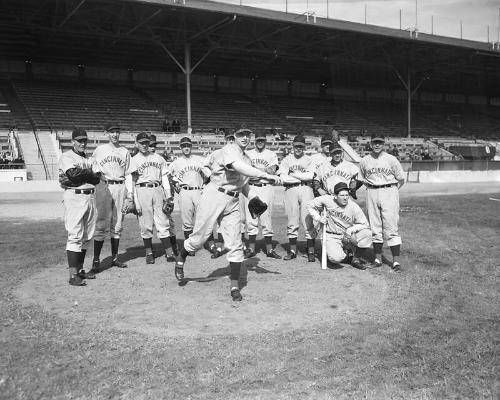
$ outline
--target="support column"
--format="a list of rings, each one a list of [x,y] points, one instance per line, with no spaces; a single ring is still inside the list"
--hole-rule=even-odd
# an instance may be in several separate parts
[[[191,134],[192,130],[191,117],[191,86],[190,82],[191,70],[191,50],[190,45],[187,41],[185,44],[185,65],[186,87],[186,91],[187,113],[187,123],[188,125],[187,130],[187,134]]]
[[[411,139],[411,100],[412,96],[411,87],[411,70],[408,66],[407,81],[406,87],[407,91],[407,137]]]

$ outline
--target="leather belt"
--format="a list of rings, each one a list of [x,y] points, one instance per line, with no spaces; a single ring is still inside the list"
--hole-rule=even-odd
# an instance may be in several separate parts
[[[265,183],[249,183],[249,185],[258,187],[262,187],[270,185],[271,184]]]
[[[86,194],[84,195],[94,194],[95,190],[96,189],[75,189],[73,190],[75,194]]]
[[[185,186],[181,186],[181,189],[186,190],[200,190],[203,188],[199,187],[195,187]]]
[[[157,187],[161,185],[158,183],[138,183],[140,184],[136,184],[136,186],[143,187],[144,187],[152,188]]]
[[[122,180],[103,180],[104,183],[111,184],[122,184],[125,182]]]
[[[239,192],[235,191],[230,191],[225,189],[221,187],[218,187],[217,189],[218,191],[226,194],[230,196],[235,198],[239,196]]]
[[[389,188],[390,187],[397,186],[397,183],[391,183],[393,184],[379,185],[374,185],[366,184],[367,187],[371,189]]]
[[[306,186],[310,187],[310,184],[308,183],[296,183],[292,184],[288,184],[284,185],[286,189],[294,187],[302,186]]]

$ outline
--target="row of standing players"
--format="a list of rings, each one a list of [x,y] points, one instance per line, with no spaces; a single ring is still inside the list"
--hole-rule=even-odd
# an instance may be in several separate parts
[[[156,144],[147,133],[139,133],[136,138],[137,154],[131,158],[127,149],[119,145],[119,126],[108,125],[109,143],[97,147],[90,159],[84,155],[88,137],[83,130],[74,130],[72,137],[73,149],[63,154],[59,166],[61,172],[72,178],[74,168],[89,169],[99,178],[97,185],[81,180],[64,188],[65,225],[68,232],[67,251],[71,285],[85,285],[84,279],[93,279],[100,266],[100,256],[105,237],[110,236],[113,267],[127,267],[117,257],[123,222],[122,206],[127,198],[133,199],[137,209],[141,235],[146,251],[146,263],[154,263],[152,248],[153,226],[164,247],[168,261],[175,261],[175,276],[184,284],[184,264],[187,258],[213,239],[212,232],[218,226],[228,252],[231,280],[230,294],[234,301],[242,299],[238,283],[242,260],[256,255],[256,238],[260,222],[267,257],[281,259],[272,246],[272,209],[275,185],[285,185],[285,208],[288,219],[287,232],[289,247],[285,260],[297,258],[297,240],[300,222],[304,227],[307,244],[308,261],[315,261],[314,251],[317,222],[327,224],[327,255],[331,262],[343,262],[348,253],[340,240],[346,231],[351,234],[355,253],[354,266],[364,268],[363,257],[367,248],[373,246],[375,257],[374,266],[381,266],[382,245],[385,238],[393,256],[393,269],[401,270],[398,259],[401,241],[398,231],[399,201],[398,190],[404,182],[402,167],[396,159],[383,151],[384,137],[372,137],[373,152],[362,159],[359,167],[343,159],[343,150],[335,140],[323,137],[320,153],[310,156],[305,155],[305,139],[297,135],[293,142],[293,152],[278,163],[277,155],[266,147],[266,134],[256,133],[254,149],[246,151],[253,133],[246,128],[226,135],[226,145],[205,158],[191,154],[192,142],[187,136],[180,140],[182,156],[169,165],[155,152]],[[172,197],[177,192],[185,241],[179,253],[177,249],[173,219],[162,212],[163,199]],[[258,219],[252,219],[248,212],[247,201],[256,195],[268,205],[268,210]],[[369,224],[360,208],[346,193],[351,193],[355,198],[355,190],[363,184],[367,187],[367,205]],[[85,253],[92,237],[94,241],[94,258],[92,268],[88,273],[83,268]],[[246,249],[243,244],[242,226],[246,228],[249,243]],[[213,258],[219,256],[222,249],[212,244]],[[341,182],[348,185],[349,191],[343,189]]]

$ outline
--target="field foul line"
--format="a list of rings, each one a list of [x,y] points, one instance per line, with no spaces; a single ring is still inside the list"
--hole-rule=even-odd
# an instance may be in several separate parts
[[[494,198],[490,197],[489,200],[496,201],[500,201],[500,199],[496,198]]]

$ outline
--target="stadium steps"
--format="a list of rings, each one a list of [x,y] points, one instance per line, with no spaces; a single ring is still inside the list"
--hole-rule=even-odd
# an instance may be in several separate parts
[[[7,128],[15,128],[21,130],[29,130],[33,128],[28,114],[23,104],[19,99],[10,81],[0,80],[0,97],[3,97],[2,104],[4,101],[8,105],[9,113],[2,113],[3,115],[1,122],[2,127]]]
[[[46,180],[47,176],[43,162],[38,150],[38,145],[33,131],[18,131],[18,137],[23,157],[25,161],[26,168],[27,170],[28,180]]]
[[[57,139],[55,139],[55,136],[48,131],[40,131],[37,132],[41,149],[43,153],[46,164],[50,174],[51,179],[55,179],[57,175],[57,166],[59,158],[61,153],[58,147],[57,143]]]

